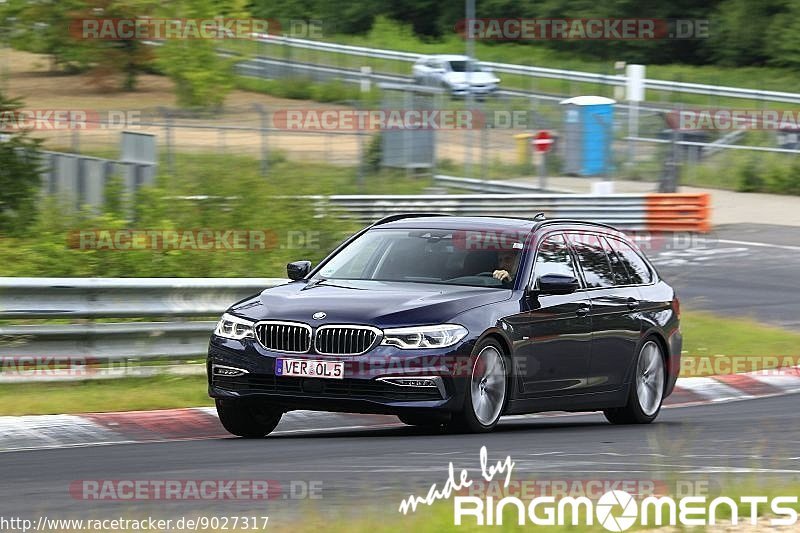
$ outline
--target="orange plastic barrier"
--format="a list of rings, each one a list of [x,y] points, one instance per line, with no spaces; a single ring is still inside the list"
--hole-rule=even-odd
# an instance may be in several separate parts
[[[711,195],[707,193],[690,194],[674,193],[655,193],[646,195],[646,223],[648,231],[684,231],[704,233],[711,231]]]

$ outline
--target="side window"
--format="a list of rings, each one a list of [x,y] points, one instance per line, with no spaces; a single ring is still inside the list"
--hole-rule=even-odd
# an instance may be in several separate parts
[[[534,266],[534,282],[541,276],[549,274],[560,274],[572,276],[577,278],[577,276],[569,250],[566,241],[562,235],[555,234],[547,237],[539,246],[536,257],[536,262]]]
[[[612,238],[604,237],[602,240],[603,246],[610,263],[614,277],[615,284],[620,286],[633,284],[634,282],[629,278],[629,274],[626,267],[617,252],[621,243],[620,241]]]
[[[626,268],[629,274],[631,284],[647,284],[652,282],[652,274],[651,270],[641,256],[628,244],[615,239],[610,239],[616,250],[618,256]]]
[[[570,233],[568,236],[570,242],[577,255],[588,288],[610,287],[615,284],[614,274],[605,251],[598,236],[594,234],[584,233]]]

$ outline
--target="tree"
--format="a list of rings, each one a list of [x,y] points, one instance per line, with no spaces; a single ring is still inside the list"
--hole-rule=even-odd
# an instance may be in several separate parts
[[[112,76],[122,76],[121,86],[124,91],[133,91],[136,87],[137,77],[140,73],[149,69],[154,61],[154,54],[151,46],[147,45],[142,38],[134,36],[130,38],[109,40],[94,40],[88,53],[93,71],[97,78]],[[132,20],[152,14],[160,4],[154,0],[91,0],[91,8],[86,14],[94,18],[121,20]]]
[[[23,105],[21,99],[9,99],[0,91],[0,124],[2,124],[0,142],[0,232],[11,234],[23,233],[34,216],[37,196],[41,186],[39,150],[41,142],[30,137],[27,132],[14,129],[16,115]]]
[[[221,106],[226,96],[233,89],[233,66],[239,59],[231,59],[220,56],[217,51],[218,42],[214,40],[196,38],[167,40],[158,48],[157,61],[158,68],[175,82],[178,104],[182,107],[200,109],[212,109]],[[248,18],[244,0],[176,0],[167,5],[162,12],[168,18],[209,19],[217,17],[236,18]]]
[[[770,37],[765,47],[770,58],[769,63],[774,65],[790,67],[796,69],[800,69],[800,2],[788,2],[787,11],[784,15],[774,17],[770,26]]]
[[[781,34],[776,26],[786,15],[780,15],[785,8],[783,0],[766,0],[756,3],[745,0],[726,0],[719,5],[711,20],[711,30],[710,41],[713,57],[718,63],[734,66],[759,65],[766,63],[768,59],[768,48],[770,41],[780,38]],[[796,41],[798,36],[789,34],[785,36]]]
[[[51,55],[51,69],[79,70],[85,68],[91,60],[88,53],[91,43],[77,39],[72,35],[69,21],[87,10],[87,2],[83,0],[41,0],[34,2],[26,0],[9,0],[0,7],[4,26],[10,27],[11,31],[10,38],[11,44],[15,47],[33,52]]]

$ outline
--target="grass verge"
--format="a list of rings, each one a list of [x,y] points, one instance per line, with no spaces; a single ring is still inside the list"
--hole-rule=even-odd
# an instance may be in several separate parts
[[[213,405],[213,401],[207,396],[206,377],[203,375],[191,376],[176,376],[163,375],[149,378],[129,378],[53,383],[5,384],[0,387],[0,415],[57,414],[64,414],[162,409]]]
[[[748,318],[725,318],[706,312],[695,311],[683,314],[681,324],[684,340],[681,376],[686,377],[697,377],[725,373],[739,373],[794,365],[800,357],[800,334],[772,326],[765,325]]]

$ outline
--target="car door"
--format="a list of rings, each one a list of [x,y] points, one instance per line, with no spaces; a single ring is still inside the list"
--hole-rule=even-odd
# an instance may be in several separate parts
[[[431,73],[434,63],[434,59],[429,59],[423,63],[422,63],[420,71],[420,78],[423,85],[431,85]]]
[[[616,390],[622,386],[635,353],[641,332],[641,322],[638,308],[640,298],[637,286],[631,285],[628,274],[619,257],[609,244],[605,236],[598,233],[569,233],[567,237],[580,266],[591,304],[591,317],[593,330],[588,378],[590,388],[594,391],[605,391]]]
[[[573,394],[586,386],[590,359],[592,329],[590,311],[591,303],[585,291],[581,290],[565,295],[543,295],[536,292],[538,278],[547,274],[566,274],[578,278],[578,272],[564,236],[558,233],[551,233],[543,238],[538,245],[530,282],[529,296],[526,300],[528,309],[521,315],[526,335],[517,352],[525,367],[521,371],[524,395],[529,397]]]
[[[412,67],[412,75],[414,79],[415,83],[421,84],[425,83],[426,66],[427,60],[416,62]]]
[[[431,85],[437,87],[441,87],[444,82],[445,77],[447,72],[447,62],[442,60],[437,60],[432,64],[431,75]]]

